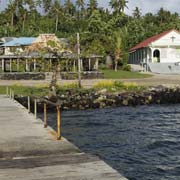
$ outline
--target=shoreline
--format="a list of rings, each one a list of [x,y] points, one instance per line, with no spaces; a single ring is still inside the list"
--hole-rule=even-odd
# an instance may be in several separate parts
[[[156,104],[175,104],[180,103],[180,88],[178,87],[173,87],[175,88],[169,87],[170,88],[163,86],[158,86],[156,87],[152,87],[145,90],[132,92],[110,93],[105,92],[105,93],[100,92],[96,91],[87,91],[81,92],[73,90],[67,90],[67,91],[57,95],[57,99],[60,100],[61,104],[61,110],[86,110],[90,109],[107,108],[115,107],[128,106],[149,105]],[[16,94],[15,99],[26,107],[27,107],[27,96],[17,96]],[[38,111],[42,112],[43,110],[43,105],[40,101],[38,104]],[[31,98],[31,109],[33,112],[34,106],[34,100],[35,99]],[[55,108],[49,105],[48,104],[48,109],[54,112]]]

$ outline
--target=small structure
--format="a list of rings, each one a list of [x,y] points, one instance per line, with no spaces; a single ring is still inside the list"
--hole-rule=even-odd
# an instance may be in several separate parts
[[[129,64],[137,64],[141,65],[144,69],[145,71],[149,71],[157,73],[180,73],[180,67],[178,62],[180,62],[180,32],[176,30],[172,29],[173,30],[166,31],[154,36],[147,39],[138,44],[129,50]]]
[[[8,69],[11,73],[13,71],[13,67],[12,67],[15,62],[16,64],[16,70],[19,71],[20,67],[20,61],[25,59],[27,57],[25,57],[21,55],[28,46],[30,46],[35,39],[36,38],[30,37],[21,37],[19,38],[12,38],[12,41],[10,37],[9,41],[4,43],[0,46],[3,52],[3,53],[0,57],[1,63],[0,67],[1,65],[2,72],[4,72]],[[27,59],[26,62],[26,67],[25,72],[27,69]]]
[[[14,55],[22,53],[25,49],[26,47],[31,45],[32,43],[36,38],[32,37],[22,37],[15,39],[11,41],[5,43],[0,46],[4,48],[4,55]]]
[[[3,46],[1,46],[2,45],[6,43],[14,40],[18,38],[12,37],[3,37],[1,38],[0,38],[0,55],[3,55],[4,54],[4,50]]]
[[[77,73],[78,65],[77,61],[78,57],[76,52],[72,52],[69,47],[70,47],[67,39],[62,38],[60,39],[55,36],[55,34],[40,34],[37,38],[25,37],[16,39],[3,44],[1,46],[4,50],[4,54],[0,55],[0,68],[2,72],[24,72],[43,71],[43,72],[47,71],[51,72],[55,69],[53,68],[59,66],[60,71],[70,72]],[[81,56],[81,61],[80,65],[81,71],[97,71],[98,69],[99,59],[103,57],[101,56],[93,54],[91,55]]]

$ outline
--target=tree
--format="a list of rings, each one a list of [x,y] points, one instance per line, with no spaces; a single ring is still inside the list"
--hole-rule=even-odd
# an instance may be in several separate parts
[[[72,16],[73,16],[75,12],[75,8],[73,2],[72,4],[71,0],[65,0],[64,6],[66,14],[68,14]]]
[[[59,31],[58,30],[59,17],[61,16],[62,18],[63,14],[63,11],[61,6],[58,0],[55,0],[52,5],[49,13],[51,16],[51,17],[55,17],[55,32]]]
[[[114,66],[115,71],[117,71],[118,63],[118,62],[122,61],[123,49],[122,34],[123,33],[119,30],[120,31],[115,31],[114,34],[114,58],[115,68]]]
[[[78,13],[78,20],[79,20],[82,12],[84,8],[85,2],[84,4],[84,0],[76,0],[76,4]]]
[[[51,5],[51,0],[42,0],[41,5],[41,7],[43,7],[46,14],[50,9]]]
[[[141,16],[141,12],[139,8],[138,7],[135,7],[134,11],[133,9],[133,17],[139,19]]]
[[[8,6],[6,10],[6,14],[7,12],[8,16],[12,17],[9,19],[11,19],[10,22],[11,26],[14,27],[15,13],[17,12],[15,12],[17,7],[16,8],[16,4],[11,0],[10,0]]]
[[[89,3],[87,5],[87,9],[89,13],[90,16],[94,10],[97,10],[98,4],[97,0],[89,0]]]
[[[81,8],[81,10],[84,9],[84,4],[85,6],[84,0],[76,0],[76,5],[78,9],[78,12]]]
[[[109,3],[109,4],[114,11],[114,13],[118,13],[116,14],[124,12],[124,9],[129,7],[127,5],[128,1],[124,0],[111,0]]]

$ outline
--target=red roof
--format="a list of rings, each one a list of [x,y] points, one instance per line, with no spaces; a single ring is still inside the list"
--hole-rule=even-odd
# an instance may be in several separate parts
[[[132,48],[128,50],[130,51],[128,52],[134,51],[138,49],[146,47],[151,43],[159,39],[167,34],[172,31],[177,31],[175,32],[179,33],[179,31],[172,29],[167,31],[166,31],[159,34],[151,37],[141,42]]]

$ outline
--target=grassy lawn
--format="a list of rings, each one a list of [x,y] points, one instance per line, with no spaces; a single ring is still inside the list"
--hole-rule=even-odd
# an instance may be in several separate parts
[[[104,77],[108,79],[126,79],[141,78],[145,78],[152,77],[152,75],[148,74],[143,74],[136,72],[132,72],[119,70],[116,72],[113,70],[102,70],[100,71],[104,73]]]
[[[48,95],[48,88],[34,87],[18,86],[9,86],[9,90],[10,88],[14,90],[15,95],[23,95],[27,96],[28,95],[39,96],[43,96]],[[8,86],[0,86],[0,94],[6,94],[6,87]]]

